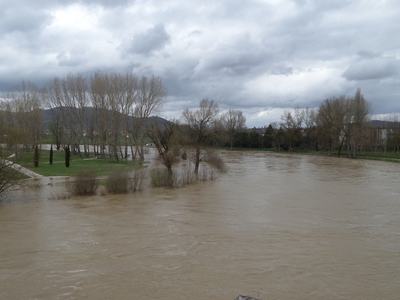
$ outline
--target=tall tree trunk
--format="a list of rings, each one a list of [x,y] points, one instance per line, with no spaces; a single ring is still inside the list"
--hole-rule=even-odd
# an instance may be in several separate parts
[[[196,148],[195,159],[195,167],[194,172],[197,177],[198,175],[199,170],[200,158],[200,148],[198,147]]]

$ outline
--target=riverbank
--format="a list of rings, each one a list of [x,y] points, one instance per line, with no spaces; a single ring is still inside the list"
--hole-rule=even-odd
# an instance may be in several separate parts
[[[288,151],[278,151],[274,149],[270,148],[235,148],[231,149],[225,148],[221,148],[225,150],[242,151],[252,151],[267,152],[283,154],[292,155],[290,154],[307,155],[321,156],[330,157],[338,157],[337,152],[325,151],[300,150]],[[352,158],[347,155],[347,153],[343,153],[339,158],[352,159],[356,159],[373,160],[400,163],[400,152],[359,152],[355,158]]]

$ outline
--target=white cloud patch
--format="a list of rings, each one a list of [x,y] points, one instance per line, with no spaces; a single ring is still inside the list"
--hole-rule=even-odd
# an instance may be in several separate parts
[[[294,106],[306,103],[306,102],[328,97],[343,92],[343,87],[346,83],[344,79],[341,79],[338,70],[325,68],[310,69],[294,71],[288,74],[264,74],[248,82],[245,87],[245,93],[251,97],[257,99],[264,99],[264,101],[274,103],[286,103],[286,106]]]

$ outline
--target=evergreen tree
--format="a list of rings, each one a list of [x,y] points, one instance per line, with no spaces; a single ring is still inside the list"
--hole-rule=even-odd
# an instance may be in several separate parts
[[[65,151],[65,165],[68,169],[70,165],[70,150],[69,146],[66,146]]]
[[[34,160],[33,158],[34,166],[35,168],[39,167],[39,149],[37,145],[36,145],[34,149]]]
[[[53,148],[51,144],[51,146],[49,156],[49,164],[52,165],[53,163]]]

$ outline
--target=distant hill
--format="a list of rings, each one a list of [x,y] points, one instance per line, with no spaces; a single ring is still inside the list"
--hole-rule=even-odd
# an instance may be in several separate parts
[[[368,126],[372,128],[392,128],[390,129],[396,128],[400,128],[400,122],[394,121],[389,121],[375,120],[372,120],[368,121]],[[259,127],[247,128],[247,131],[253,131],[259,134],[264,134],[267,127],[267,126],[263,127]]]
[[[55,108],[43,110],[42,120],[44,129],[48,129],[50,124],[56,120],[57,115],[61,115],[66,114],[69,110],[73,110],[76,108],[57,107],[59,108]],[[153,125],[161,126],[169,122],[165,119],[157,116],[152,116],[145,120],[144,126],[149,127]],[[90,122],[92,121],[95,115],[95,109],[92,107],[84,107],[85,112],[84,112],[87,117],[87,121]],[[137,118],[129,116],[130,126]],[[105,112],[111,115],[112,111],[107,111]]]
[[[369,125],[374,128],[400,128],[400,122],[392,121],[373,120],[372,120],[370,122],[369,120]]]

